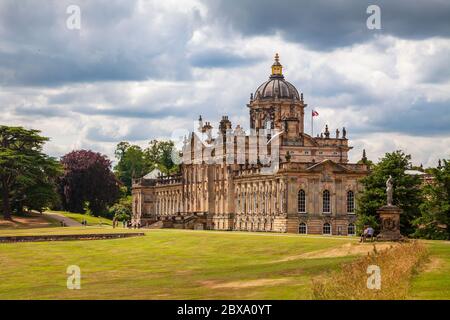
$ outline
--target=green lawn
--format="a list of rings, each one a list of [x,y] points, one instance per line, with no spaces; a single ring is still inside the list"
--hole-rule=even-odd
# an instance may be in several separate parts
[[[443,299],[450,300],[450,241],[427,241],[430,252],[430,261],[422,272],[421,272],[412,280],[410,294],[411,299]]]
[[[319,258],[298,258],[303,253],[340,247],[349,242],[356,243],[356,239],[256,233],[175,230],[148,230],[145,237],[109,240],[0,244],[0,299],[203,299],[311,299],[310,285],[313,277],[322,275],[355,258],[354,256]],[[433,282],[436,276],[432,271],[414,279],[413,296],[419,298],[450,298],[450,294],[443,286],[449,283],[449,247],[431,242],[433,254],[446,257],[443,264],[445,268],[436,272],[445,277],[446,282]],[[79,265],[82,275],[81,290],[67,290],[66,285],[66,268],[70,265]],[[55,234],[79,228],[53,228]],[[90,230],[109,231],[113,229],[88,228]],[[426,287],[426,296],[421,297],[418,293],[423,293]],[[49,232],[43,229],[32,232]],[[1,236],[7,231],[0,231]],[[121,232],[125,229],[115,229]]]

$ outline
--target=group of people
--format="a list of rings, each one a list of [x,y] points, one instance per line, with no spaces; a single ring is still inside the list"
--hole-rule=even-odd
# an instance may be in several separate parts
[[[122,227],[125,228],[131,228],[131,221],[123,220],[122,223]],[[119,220],[114,217],[112,221],[112,227],[115,228],[119,226]]]
[[[374,230],[371,226],[365,225],[364,228],[363,233],[361,235],[360,242],[364,242],[366,241],[369,237],[372,242],[374,239]]]

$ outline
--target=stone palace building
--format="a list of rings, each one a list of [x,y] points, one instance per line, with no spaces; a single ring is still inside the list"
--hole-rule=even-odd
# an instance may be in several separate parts
[[[359,180],[369,172],[364,160],[357,164],[348,162],[349,145],[345,128],[332,134],[326,125],[325,130],[314,138],[304,132],[305,109],[307,105],[295,87],[284,78],[282,67],[277,54],[269,79],[258,87],[247,105],[250,118],[250,133],[246,133],[238,124],[234,129],[227,116],[223,116],[220,122],[217,136],[213,137],[211,124],[199,119],[198,130],[185,138],[179,175],[163,176],[158,169],[139,179],[135,179],[132,186],[133,206],[132,225],[154,228],[172,228],[302,233],[306,234],[355,235],[355,199],[362,186]],[[279,141],[274,145],[264,147],[272,140]],[[269,156],[272,163],[263,163]]]

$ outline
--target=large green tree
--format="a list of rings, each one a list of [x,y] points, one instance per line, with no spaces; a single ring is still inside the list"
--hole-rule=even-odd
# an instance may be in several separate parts
[[[114,168],[115,173],[118,179],[126,186],[129,195],[131,191],[132,179],[135,178],[141,177],[146,174],[149,169],[149,166],[146,161],[143,150],[139,146],[131,144],[127,142],[120,142],[117,146],[115,151],[115,155],[118,160],[118,162]]]
[[[364,186],[364,190],[359,196],[357,209],[359,225],[377,220],[377,215],[376,210],[386,204],[386,181],[391,174],[394,181],[394,203],[404,211],[401,215],[401,229],[403,233],[408,235],[414,232],[413,220],[419,216],[420,212],[419,206],[422,202],[421,188],[420,190],[421,181],[418,176],[405,174],[405,171],[411,167],[411,156],[406,154],[401,151],[397,151],[390,153],[386,153],[384,157],[376,164],[372,166],[370,174],[361,181]]]
[[[55,186],[54,181],[56,177],[60,172],[60,167],[57,161],[42,152],[43,146],[48,139],[39,135],[40,131],[36,130],[28,130],[22,127],[18,127],[0,126],[0,188],[2,196],[2,209],[4,219],[11,219],[12,208],[16,208],[20,212],[25,205],[30,209],[36,209],[40,210],[44,207],[51,204],[55,199]]]
[[[115,173],[117,177],[127,188],[128,195],[131,193],[132,180],[135,178],[139,178],[151,171],[157,168],[166,174],[169,174],[177,172],[179,168],[172,160],[172,154],[175,150],[174,143],[171,141],[165,141],[151,140],[147,148],[143,149],[137,145],[133,145],[128,142],[121,142],[116,146],[115,155],[118,160],[118,162],[114,168]]]
[[[450,159],[448,160],[444,160],[444,164],[442,167],[427,169],[427,172],[433,175],[434,179],[431,183],[427,184],[423,187],[424,201],[420,208],[422,215],[413,222],[417,227],[417,229],[413,236],[430,239],[442,239],[440,240],[450,239]]]
[[[178,166],[173,162],[172,157],[172,153],[176,151],[173,141],[164,141],[152,140],[144,151],[147,164],[151,167],[157,167],[163,172],[167,174],[175,173],[178,169]]]

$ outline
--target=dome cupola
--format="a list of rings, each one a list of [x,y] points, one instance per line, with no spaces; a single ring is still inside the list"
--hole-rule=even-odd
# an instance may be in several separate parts
[[[271,99],[275,98],[286,99],[293,99],[300,100],[300,96],[296,88],[292,84],[285,80],[282,71],[282,66],[279,61],[279,57],[278,52],[275,56],[275,61],[271,67],[272,71],[268,81],[265,82],[258,87],[254,95],[255,99]]]

